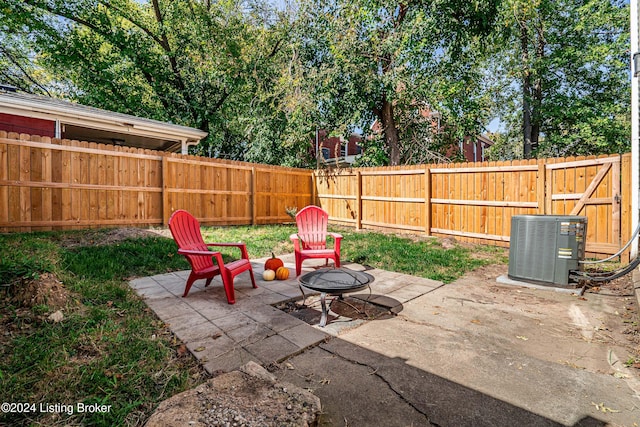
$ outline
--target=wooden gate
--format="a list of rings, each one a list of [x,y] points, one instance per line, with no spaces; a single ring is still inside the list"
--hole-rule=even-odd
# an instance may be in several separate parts
[[[621,160],[620,156],[545,164],[545,202],[544,213],[555,215],[579,215],[588,217],[587,234],[587,252],[613,254],[621,247]]]

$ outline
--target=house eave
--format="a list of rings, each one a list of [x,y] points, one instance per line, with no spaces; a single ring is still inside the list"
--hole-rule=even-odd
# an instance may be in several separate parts
[[[133,136],[158,140],[158,145],[152,149],[158,149],[170,142],[172,147],[176,143],[180,143],[180,149],[175,151],[186,152],[188,146],[196,144],[208,134],[198,129],[109,111],[77,104],[66,101],[26,94],[0,92],[0,112],[10,114],[55,121],[59,127],[68,125]]]

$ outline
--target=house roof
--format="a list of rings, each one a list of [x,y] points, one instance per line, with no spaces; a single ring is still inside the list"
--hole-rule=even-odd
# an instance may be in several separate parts
[[[478,141],[480,141],[483,147],[490,147],[495,144],[494,143],[487,135],[479,135],[476,137]]]
[[[56,137],[129,146],[140,148],[164,151],[187,153],[187,146],[198,144],[202,138],[206,137],[207,133],[197,129],[95,108],[59,99],[19,92],[6,87],[0,87],[0,113],[54,121],[56,125]]]

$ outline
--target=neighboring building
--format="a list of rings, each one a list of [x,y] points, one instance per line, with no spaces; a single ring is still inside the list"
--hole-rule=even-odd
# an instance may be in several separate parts
[[[476,137],[475,141],[471,142],[469,137],[465,137],[463,142],[460,143],[458,148],[467,162],[482,162],[486,160],[485,150],[490,147],[495,143],[484,135],[480,135]]]
[[[454,143],[447,151],[446,156],[450,158],[456,157],[458,152],[462,154],[462,156],[466,162],[480,162],[485,161],[485,150],[493,145],[493,141],[485,136],[480,135],[476,137],[475,141],[471,142],[469,137],[465,137],[457,146]],[[445,125],[441,124],[441,114],[437,111],[433,111],[427,106],[415,106],[420,109],[421,116],[431,121],[432,130],[434,134],[440,133]],[[377,118],[372,125],[371,128],[374,133],[382,132],[382,127]]]
[[[315,143],[319,151],[323,162],[329,165],[348,166],[352,165],[355,161],[362,153],[362,149],[359,143],[362,139],[360,135],[352,134],[347,141],[341,136],[328,136],[327,130],[318,130]]]
[[[0,130],[57,138],[85,141],[188,154],[188,146],[198,144],[202,138],[206,137],[207,133],[197,129],[99,109],[53,98],[22,93],[9,86],[0,86]]]

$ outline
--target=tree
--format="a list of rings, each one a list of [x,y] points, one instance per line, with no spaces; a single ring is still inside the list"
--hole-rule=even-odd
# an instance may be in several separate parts
[[[302,53],[302,65],[306,70],[306,92],[312,95],[326,124],[349,133],[357,127],[367,132],[374,120],[379,124],[390,163],[394,165],[411,160],[416,151],[411,143],[417,124],[410,111],[420,105],[431,111],[437,110],[447,122],[449,134],[474,134],[479,130],[486,108],[471,109],[483,100],[475,90],[480,87],[476,82],[481,77],[473,66],[481,53],[481,37],[490,31],[497,8],[497,1],[438,0],[396,3],[385,0],[360,0],[344,1],[306,0],[301,7],[303,24],[299,26],[298,42]],[[432,148],[438,145],[436,141],[427,145]],[[431,141],[433,135],[423,135]],[[419,147],[424,148],[423,139]]]
[[[152,0],[145,2],[130,0],[8,0],[6,7],[0,8],[0,19],[11,23],[11,27],[24,29],[37,55],[39,66],[53,74],[66,89],[64,96],[88,105],[194,127],[210,132],[206,142],[199,146],[199,154],[243,160],[256,160],[277,163],[301,163],[298,149],[289,150],[276,145],[287,128],[287,115],[283,113],[278,94],[272,90],[278,85],[279,72],[286,57],[286,42],[292,23],[262,0],[241,3],[186,0]]]
[[[630,88],[627,50],[629,43],[628,5],[618,0],[534,0],[508,0],[503,3],[502,16],[502,31],[495,41],[498,46],[492,70],[502,77],[497,94],[497,105],[501,106],[501,119],[509,128],[511,135],[516,127],[520,129],[524,157],[559,155],[594,154],[620,152],[627,148],[630,134],[629,117]],[[515,114],[519,105],[520,117]]]
[[[34,65],[35,55],[33,39],[29,37],[28,29],[18,21],[16,22],[12,19],[2,19],[0,22],[0,82],[13,86],[20,90],[30,93],[36,93],[50,96],[53,91],[50,87],[50,76],[42,69]]]

